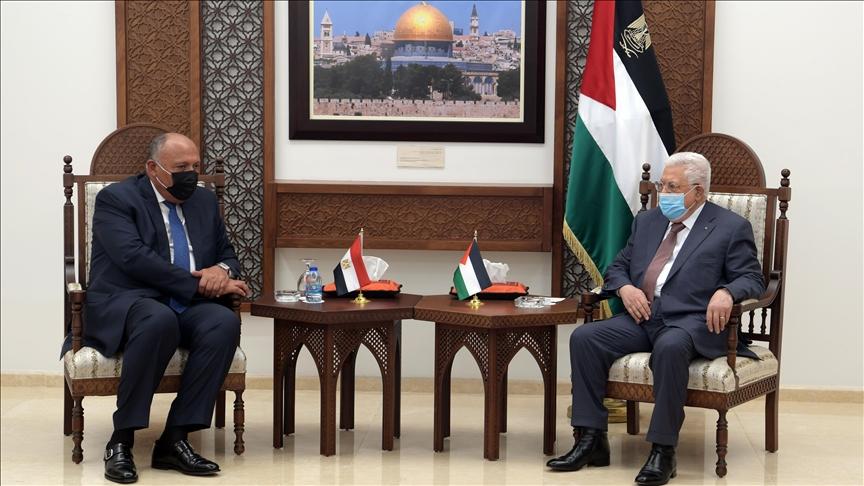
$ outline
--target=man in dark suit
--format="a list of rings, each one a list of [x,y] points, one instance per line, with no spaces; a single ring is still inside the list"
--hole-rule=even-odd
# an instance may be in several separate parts
[[[606,320],[583,325],[573,331],[570,341],[573,398],[571,423],[580,436],[571,451],[546,463],[553,470],[574,471],[586,466],[608,466],[609,446],[606,434],[608,413],[603,404],[609,368],[616,359],[634,352],[650,352],[655,405],[647,437],[652,446],[648,459],[636,478],[639,485],[663,485],[676,475],[675,448],[683,421],[690,361],[699,355],[711,359],[725,355],[728,330],[726,324],[734,302],[757,297],[765,290],[751,225],[743,218],[706,200],[710,182],[710,164],[701,154],[685,152],[672,155],[666,163],[658,188],[659,207],[637,215],[633,222],[631,236],[605,273],[603,293],[621,297],[626,311]],[[741,344],[737,353],[755,358],[754,354]]]
[[[157,136],[151,143],[145,172],[104,188],[96,197],[93,218],[93,234],[90,282],[87,295],[84,343],[109,357],[122,350],[123,360],[112,436],[105,449],[105,478],[127,484],[138,479],[132,455],[135,430],[148,427],[151,401],[167,366],[178,345],[190,351],[181,380],[181,388],[171,406],[164,431],[153,449],[152,467],[175,470],[192,475],[212,475],[219,471],[218,465],[196,454],[187,441],[188,432],[209,427],[218,393],[239,343],[239,320],[230,308],[217,300],[233,294],[247,296],[248,288],[238,277],[241,270],[233,248],[228,239],[215,194],[196,185],[201,160],[196,145],[182,134],[170,133]]]

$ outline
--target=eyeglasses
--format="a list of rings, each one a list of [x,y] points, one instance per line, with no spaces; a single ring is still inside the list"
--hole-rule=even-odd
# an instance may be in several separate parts
[[[664,183],[661,181],[657,181],[653,183],[658,193],[659,192],[677,193],[681,192],[682,187],[674,182]],[[692,184],[692,186],[697,186],[701,184]]]

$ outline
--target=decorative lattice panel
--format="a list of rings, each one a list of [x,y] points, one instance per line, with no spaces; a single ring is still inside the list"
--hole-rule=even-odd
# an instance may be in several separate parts
[[[225,163],[226,186],[225,193],[225,220],[231,240],[243,268],[243,276],[252,291],[251,300],[260,297],[262,281],[263,225],[264,119],[264,40],[263,1],[201,1],[202,89],[203,132],[202,152],[206,161],[221,156]],[[214,164],[207,164],[208,170],[212,170]]]
[[[565,70],[566,97],[565,102],[565,117],[566,121],[565,136],[564,188],[565,200],[570,169],[570,156],[572,152],[573,130],[576,120],[578,105],[578,91],[581,84],[581,79],[585,66],[590,38],[591,22],[594,1],[590,0],[577,0],[568,2],[567,35],[567,58]],[[569,248],[566,243],[562,241],[563,251],[562,280],[562,296],[574,297],[594,287],[590,276]]]

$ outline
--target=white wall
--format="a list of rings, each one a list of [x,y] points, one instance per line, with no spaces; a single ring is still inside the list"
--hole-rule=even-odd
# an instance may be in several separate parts
[[[71,154],[76,172],[87,173],[91,157],[101,139],[116,127],[116,78],[114,36],[114,2],[1,2],[0,7],[1,36],[0,129],[0,166],[2,172],[2,285],[0,369],[4,372],[27,370],[61,372],[58,361],[63,325],[62,290],[62,206],[64,201],[61,175],[64,155]]]
[[[761,156],[772,184],[783,166],[792,169],[793,200],[789,214],[792,227],[782,383],[803,386],[861,386],[861,305],[850,309],[845,304],[861,300],[862,233],[860,188],[862,159],[861,90],[862,83],[861,4],[786,3],[779,10],[776,4],[718,2],[715,49],[714,128],[746,139]],[[4,373],[28,371],[59,372],[58,354],[63,303],[58,299],[61,279],[61,158],[68,153],[75,157],[76,172],[85,173],[98,142],[115,127],[114,9],[111,2],[2,3],[2,157],[2,342],[0,368]],[[396,143],[287,141],[287,51],[276,49],[277,177],[287,179],[498,182],[552,183],[553,51],[554,6],[549,7],[548,27],[546,144],[446,144],[447,168],[398,170],[395,166]],[[404,283],[406,292],[442,293],[448,286],[457,252],[374,251],[393,265],[389,276]],[[405,322],[404,376],[430,376],[432,371],[432,324],[420,322]],[[512,276],[529,284],[535,293],[549,293],[550,254],[487,252],[486,258],[510,263]],[[243,336],[251,373],[269,374],[272,356],[272,333],[269,319],[245,318]],[[300,270],[299,257],[312,256],[328,269],[341,254],[338,250],[283,249],[277,253],[277,285],[290,288]],[[513,378],[540,378],[538,370],[526,353],[520,353],[510,370]],[[559,379],[567,379],[567,328],[559,328]],[[284,4],[277,4],[276,45],[287,43],[287,13]],[[470,359],[462,351],[453,370],[457,376],[480,376]],[[807,368],[813,356],[831,356],[830,378]],[[357,363],[359,374],[378,375],[371,357],[365,352]],[[835,235],[818,254],[807,254],[816,234]],[[313,375],[311,359],[303,352],[298,372]],[[830,151],[831,167],[825,171],[820,155]],[[842,262],[827,262],[823,255],[844,255]]]
[[[790,236],[781,382],[789,385],[862,386],[862,232],[862,52],[862,2],[716,2],[716,23],[713,116],[713,130],[736,135],[748,142],[762,160],[769,185],[777,187],[782,167],[791,170]]]

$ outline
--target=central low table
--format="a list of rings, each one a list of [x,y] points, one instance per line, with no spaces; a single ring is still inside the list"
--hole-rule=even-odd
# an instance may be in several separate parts
[[[270,297],[252,302],[251,315],[274,318],[273,447],[282,448],[284,436],[294,432],[295,385],[296,362],[302,346],[306,346],[312,356],[318,370],[321,387],[320,436],[320,454],[327,456],[335,454],[337,378],[341,377],[340,429],[354,429],[354,368],[357,352],[361,344],[366,346],[375,358],[381,370],[383,385],[382,449],[392,451],[395,437],[399,436],[400,393],[399,386],[401,371],[401,319],[412,319],[414,306],[421,297],[404,293],[391,298],[377,298],[364,305],[354,304],[351,299],[326,297],[323,304],[289,303],[277,303]]]
[[[507,372],[510,361],[522,347],[526,348],[539,364],[544,382],[544,454],[552,454],[554,450],[555,430],[557,367],[556,363],[557,325],[576,323],[579,306],[577,300],[567,299],[553,306],[536,309],[516,308],[512,300],[484,301],[484,305],[475,309],[449,295],[424,296],[415,307],[414,319],[435,322],[434,417],[434,451],[439,452],[444,450],[444,438],[450,436],[450,380],[454,357],[463,345],[473,355],[480,369],[485,389],[484,422],[484,458],[496,461],[499,457],[499,433],[507,431]]]

